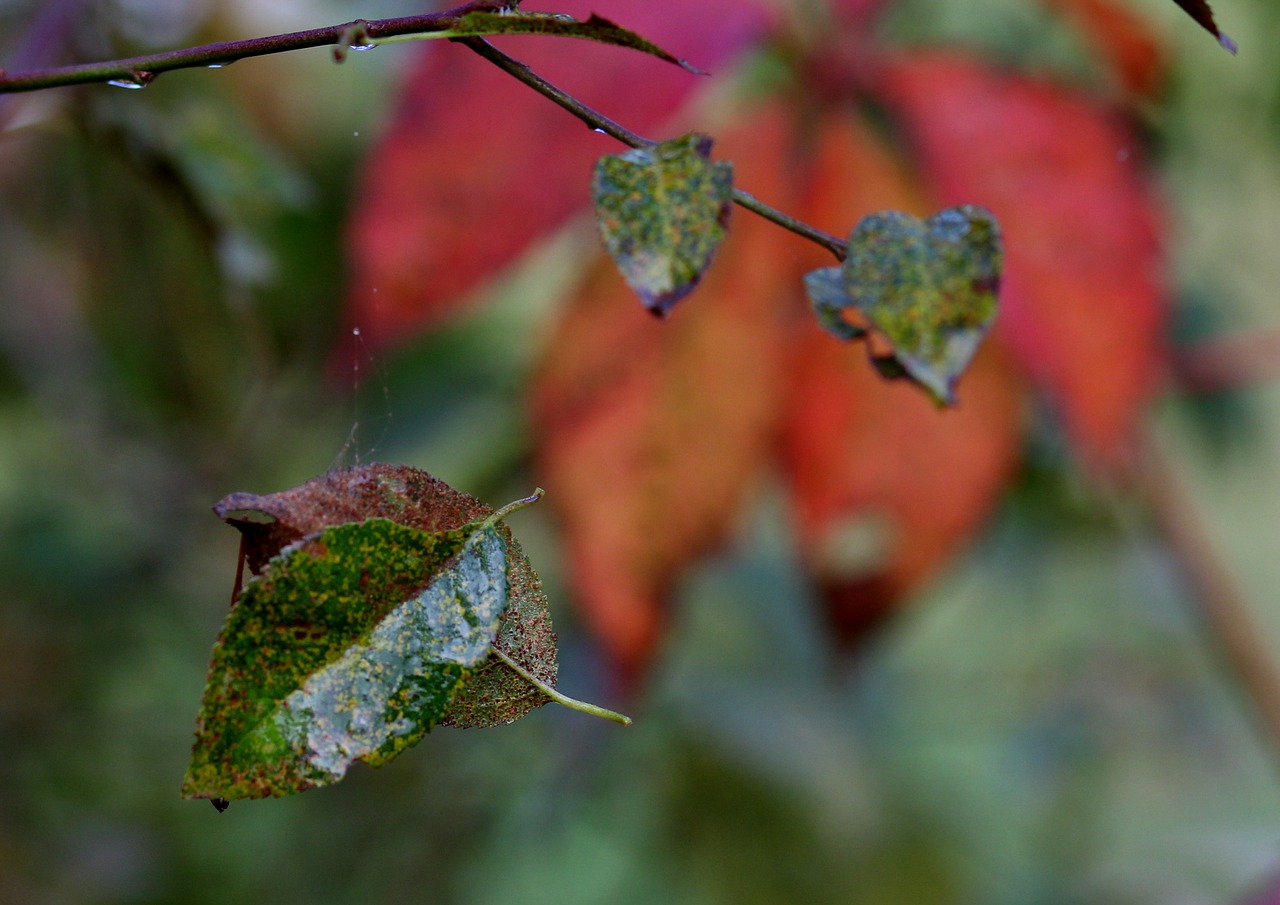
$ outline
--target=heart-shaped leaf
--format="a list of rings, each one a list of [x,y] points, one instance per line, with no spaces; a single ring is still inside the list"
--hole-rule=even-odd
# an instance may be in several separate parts
[[[892,347],[892,356],[872,356],[879,370],[887,376],[905,375],[922,386],[941,404],[955,404],[954,385],[972,358],[995,317],[1002,258],[999,228],[992,214],[977,206],[950,207],[924,220],[894,210],[864,217],[850,236],[848,254],[842,266],[810,272],[805,281],[814,312],[824,328],[845,341],[864,337],[870,328]],[[854,324],[846,318],[852,312],[864,322]]]
[[[598,227],[605,245],[626,280],[650,311],[662,317],[697,285],[724,237],[732,190],[733,173],[731,163],[710,161],[712,140],[704,135],[691,134],[648,148],[602,157],[594,170],[593,193]]]
[[[214,508],[244,533],[243,552],[255,574],[240,591],[216,645],[183,794],[224,806],[227,799],[282,795],[337,782],[355,760],[379,766],[418,742],[433,725],[484,726],[515,720],[550,699],[622,721],[626,719],[555,692],[555,646],[537,577],[500,522],[508,513],[537,499],[522,500],[495,513],[418,470],[388,465],[334,471],[294,490],[263,497],[235,493]],[[456,524],[478,508],[481,517]]]

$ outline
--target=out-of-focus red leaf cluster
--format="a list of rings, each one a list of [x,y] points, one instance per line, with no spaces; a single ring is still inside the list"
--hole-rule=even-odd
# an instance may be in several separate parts
[[[812,324],[800,286],[804,271],[827,263],[813,246],[741,210],[702,287],[665,323],[649,318],[602,255],[576,290],[529,387],[537,477],[560,512],[581,613],[621,670],[637,676],[660,645],[671,585],[695,558],[724,539],[759,476],[780,472],[791,492],[798,547],[827,600],[833,631],[850,643],[931,578],[981,525],[1019,467],[1025,411],[1033,398],[1057,412],[1080,457],[1102,468],[1123,459],[1162,370],[1165,299],[1161,274],[1159,208],[1145,180],[1140,148],[1122,114],[1064,85],[998,69],[962,52],[879,53],[871,97],[890,116],[900,143],[891,143],[848,102],[796,88],[749,108],[717,139],[716,156],[734,160],[737,184],[820,228],[846,235],[862,215],[885,208],[921,214],[954,202],[985,205],[999,216],[1007,243],[1006,275],[997,330],[960,384],[958,409],[938,411],[917,388],[877,378],[860,350],[840,343]],[[361,205],[350,229],[351,315],[378,342],[405,339],[458,307],[473,288],[586,203],[590,162],[610,148],[569,116],[457,49],[430,52],[408,82],[397,117],[365,170]],[[544,46],[533,41],[509,45],[541,73],[640,131],[660,129],[694,86],[687,74],[615,49]],[[694,6],[620,2],[603,13],[684,57],[718,68],[767,40],[776,24],[764,7],[732,0],[710,0]],[[1156,46],[1134,18],[1105,0],[1073,1],[1095,40],[1115,20],[1117,50],[1102,54],[1131,86],[1150,78],[1137,47]],[[833,3],[834,18],[863,27],[881,2]]]

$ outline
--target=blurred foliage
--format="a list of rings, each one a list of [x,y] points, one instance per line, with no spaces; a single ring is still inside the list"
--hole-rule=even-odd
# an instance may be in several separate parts
[[[386,47],[336,67],[322,51],[166,76],[141,93],[96,87],[5,101],[0,169],[0,901],[28,903],[432,902],[907,903],[1207,903],[1231,900],[1269,871],[1280,842],[1280,753],[1266,748],[1204,634],[1168,551],[1132,505],[1109,499],[1077,474],[1048,421],[1033,442],[1032,466],[985,539],[854,662],[838,661],[816,617],[777,491],[763,492],[729,547],[681,585],[675,628],[647,686],[628,705],[638,724],[629,731],[548,708],[504,730],[434,732],[413,753],[378,771],[358,769],[341,786],[289,800],[242,804],[223,815],[177,795],[210,650],[232,583],[237,538],[206,511],[229,490],[271,491],[358,458],[410,462],[491,503],[528,491],[518,389],[587,235],[576,229],[540,249],[477,310],[388,360],[333,350],[343,278],[339,248],[356,165],[386,114],[385,99],[409,51]],[[1280,8],[1268,0],[1218,4],[1242,55],[1232,60],[1164,0],[1134,2],[1160,24],[1175,61],[1167,97],[1143,112],[1175,213],[1173,275],[1185,297],[1234,329],[1273,327],[1280,274],[1280,56]],[[1172,395],[1156,418],[1219,547],[1252,601],[1266,639],[1280,641],[1274,513],[1280,496],[1280,387],[1242,391],[1254,429],[1225,428],[1217,453],[1200,444],[1185,401]],[[903,0],[886,29],[896,41],[956,40],[1089,79],[1090,60],[1064,29],[1022,0]],[[240,36],[408,11],[408,5],[310,2],[280,5],[178,3],[191,17],[166,16],[163,44]],[[512,528],[543,575],[561,635],[565,691],[598,700],[616,695],[567,607],[555,530],[537,510],[513,519]],[[158,3],[103,1],[79,21],[71,43],[85,53],[144,46]],[[41,5],[0,3],[8,59],[43,39],[27,33]]]

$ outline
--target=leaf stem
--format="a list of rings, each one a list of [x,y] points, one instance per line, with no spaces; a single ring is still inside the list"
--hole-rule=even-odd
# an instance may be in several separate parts
[[[528,497],[516,500],[502,507],[485,519],[485,524],[495,524],[501,521],[514,512],[535,504],[546,494],[540,486]]]
[[[505,72],[563,108],[594,130],[604,133],[633,148],[647,148],[655,146],[657,142],[639,135],[592,108],[535,73],[528,65],[508,55],[483,38],[475,37],[453,38]],[[744,190],[734,187],[732,196],[735,203],[794,233],[812,241],[828,250],[841,262],[847,255],[847,242],[775,209]]]
[[[631,718],[599,706],[568,697],[535,677],[499,648],[495,646],[490,650],[514,672],[532,685],[553,701],[574,710],[626,725],[632,725]]]

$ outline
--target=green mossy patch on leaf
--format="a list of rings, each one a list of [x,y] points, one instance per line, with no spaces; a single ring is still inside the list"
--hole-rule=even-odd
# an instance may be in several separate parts
[[[872,355],[878,369],[887,376],[905,376],[925,388],[940,405],[955,404],[955,385],[996,317],[1003,253],[998,223],[987,210],[974,206],[950,207],[924,220],[894,210],[873,214],[863,219],[850,235],[848,255],[841,266],[812,271],[805,280],[814,313],[823,327],[842,340],[865,338],[871,330],[892,348],[891,356]],[[848,320],[851,313],[862,322]]]
[[[556,675],[556,650],[546,600],[533,570],[493,511],[415,468],[375,465],[334,471],[291,490],[267,496],[232,494],[214,509],[244,534],[244,553],[254,575],[245,583],[216,642],[183,795],[216,801],[287,794],[338,781],[356,760],[379,766],[418,742],[433,725],[491,726],[516,720],[547,701],[548,695],[491,653],[495,642],[536,680],[553,689]]]
[[[733,189],[733,173],[731,163],[710,161],[711,138],[691,133],[652,147],[604,157],[597,162],[593,179],[593,194],[598,229],[605,245],[626,280],[650,311],[662,317],[697,285],[725,236]]]

